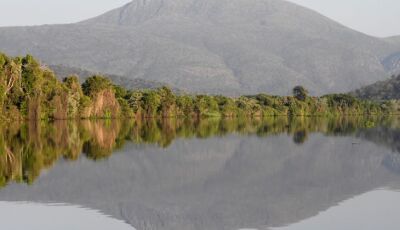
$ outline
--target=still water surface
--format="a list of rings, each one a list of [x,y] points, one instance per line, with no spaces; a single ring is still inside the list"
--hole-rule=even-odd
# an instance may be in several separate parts
[[[258,120],[206,120],[194,121],[174,120],[133,122],[129,121],[105,121],[63,122],[32,124],[8,124],[0,127],[0,214],[2,218],[1,229],[140,229],[208,230],[269,229],[283,230],[306,229],[398,229],[400,221],[396,214],[400,203],[400,118],[364,118],[350,117],[337,119],[310,118],[294,119],[279,118]]]

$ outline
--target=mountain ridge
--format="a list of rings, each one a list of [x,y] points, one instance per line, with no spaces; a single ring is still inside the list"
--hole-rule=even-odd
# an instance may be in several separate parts
[[[104,76],[112,80],[115,85],[123,86],[125,88],[129,90],[136,89],[134,90],[141,89],[154,89],[162,87],[168,85],[168,84],[160,82],[149,81],[142,79],[138,78],[134,79],[130,79],[126,77],[115,75],[104,73],[92,72],[87,70],[60,65],[49,65],[50,69],[55,73],[59,80],[63,80],[63,79],[72,75],[77,75],[82,84],[86,79],[93,76],[98,75]],[[180,89],[172,89],[176,92],[180,92]]]
[[[0,49],[12,55],[19,55],[28,52],[52,64],[61,64],[96,71],[166,83],[198,93],[249,94],[268,92],[275,94],[288,94],[295,85],[301,84],[308,88],[313,95],[335,92],[347,92],[386,78],[391,72],[393,59],[383,62],[389,56],[399,51],[400,48],[384,39],[375,38],[347,28],[313,11],[289,2],[278,0],[252,0],[251,2],[242,0],[153,0],[147,1],[135,0],[120,8],[115,9],[97,17],[74,24],[32,27],[0,28]]]

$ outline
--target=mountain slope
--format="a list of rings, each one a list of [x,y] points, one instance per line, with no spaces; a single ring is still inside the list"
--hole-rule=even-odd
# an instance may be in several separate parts
[[[396,44],[398,46],[400,46],[400,36],[393,36],[391,37],[385,38],[386,41]]]
[[[398,51],[397,46],[382,39],[373,38],[346,28],[310,10],[282,0],[133,0],[131,3],[100,16],[77,24],[33,27],[0,28],[0,50],[16,55],[29,52],[51,64],[62,64],[97,71],[155,81],[166,82],[180,88],[196,92],[222,93],[227,94],[267,92],[279,94],[288,94],[294,85],[301,84],[307,87],[314,94],[349,91],[385,78],[390,71],[382,65],[381,61],[389,55]]]
[[[105,74],[92,72],[78,68],[69,67],[61,65],[51,65],[50,68],[56,75],[60,80],[72,75],[77,75],[82,83],[88,78],[94,75],[100,74],[112,79],[114,84],[122,86],[127,89],[152,89],[159,88],[168,84],[163,83],[152,81],[150,81],[138,78],[134,79],[129,79],[129,78],[116,75]],[[176,92],[180,90],[174,89]]]
[[[400,99],[400,74],[396,77],[394,76],[390,79],[384,81],[380,81],[370,85],[364,87],[353,92],[352,94],[360,98],[366,99],[383,100]]]
[[[395,74],[400,74],[400,36],[393,36],[395,37],[390,37],[385,39],[386,41],[396,47],[396,52],[394,52],[392,53],[382,60],[382,62],[386,70],[387,71],[392,74],[397,75]]]

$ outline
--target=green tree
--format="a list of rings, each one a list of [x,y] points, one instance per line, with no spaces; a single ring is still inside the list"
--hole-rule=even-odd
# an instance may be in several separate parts
[[[120,86],[116,85],[114,85],[114,89],[116,98],[119,99],[126,99],[126,98],[128,94],[127,90],[124,88]]]
[[[146,116],[151,117],[156,117],[157,114],[156,113],[158,110],[160,106],[161,102],[161,96],[155,91],[152,90],[145,92],[142,99],[143,101],[143,107],[146,112]]]
[[[22,59],[22,86],[24,91],[28,97],[30,97],[39,96],[41,92],[41,88],[43,81],[43,73],[40,65],[39,62],[34,59],[31,55],[28,55]]]
[[[69,76],[63,80],[63,83],[67,89],[68,93],[67,103],[68,105],[68,109],[67,114],[68,118],[75,118],[79,116],[80,105],[86,103],[81,99],[83,98],[83,94],[82,89],[80,85],[79,80],[77,76]],[[86,106],[90,106],[90,103],[87,103]]]
[[[182,96],[178,96],[176,99],[176,103],[178,107],[178,108],[181,112],[181,114],[179,115],[187,116],[187,117],[192,115],[194,112],[194,102],[193,97],[192,97],[188,95],[184,95]]]
[[[165,86],[158,89],[157,92],[160,97],[160,111],[162,116],[164,117],[168,117],[173,116],[175,115],[173,110],[174,110],[176,103],[176,97],[172,91],[169,87],[168,87]]]
[[[308,96],[308,91],[302,86],[297,86],[293,88],[293,94],[295,98],[301,101],[305,101]]]
[[[114,87],[112,83],[109,79],[102,76],[96,75],[89,78],[82,84],[82,88],[83,92],[86,96],[93,97],[99,92],[103,90],[107,90],[110,89],[114,90]]]
[[[139,91],[131,91],[127,93],[127,98],[129,107],[133,110],[134,113],[140,113],[143,108],[142,105],[143,95],[144,97],[143,92]]]

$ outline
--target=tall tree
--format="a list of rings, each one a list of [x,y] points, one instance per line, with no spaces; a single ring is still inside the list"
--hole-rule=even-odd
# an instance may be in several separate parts
[[[297,86],[293,88],[293,94],[295,98],[301,101],[305,101],[308,96],[308,91],[302,86]]]

